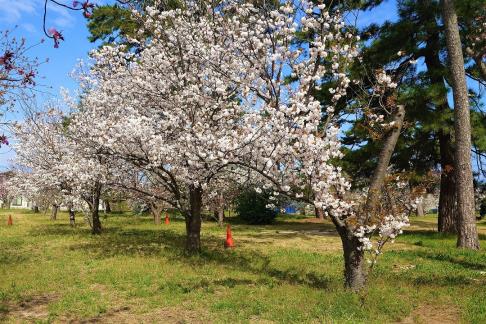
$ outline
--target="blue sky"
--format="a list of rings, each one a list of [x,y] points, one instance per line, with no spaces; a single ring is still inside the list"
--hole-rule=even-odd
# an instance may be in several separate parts
[[[38,57],[40,61],[49,60],[49,62],[42,65],[39,70],[37,81],[39,93],[39,102],[42,102],[53,96],[58,96],[61,87],[76,89],[76,83],[69,75],[79,60],[87,57],[87,53],[95,46],[87,40],[89,34],[86,27],[86,20],[79,11],[71,11],[53,4],[48,5],[47,28],[54,27],[64,34],[65,40],[58,49],[54,49],[52,40],[46,38],[42,29],[42,21],[44,0],[0,0],[0,30],[14,30],[14,35],[18,38],[24,37],[28,44],[37,44],[43,39],[47,39],[44,43],[32,48],[29,53],[29,57]],[[8,168],[9,162],[13,155],[9,147],[5,146],[0,149],[0,169]],[[9,115],[9,119],[15,119],[16,115]],[[73,1],[64,0],[67,5]]]
[[[88,41],[88,32],[86,26],[86,20],[79,11],[72,11],[52,4],[48,4],[47,28],[54,27],[63,33],[65,40],[58,49],[54,48],[51,40],[46,38],[46,42],[35,47],[28,53],[33,57],[38,57],[41,61],[48,58],[49,62],[40,67],[37,81],[39,88],[43,93],[39,95],[39,102],[44,102],[47,98],[58,96],[61,86],[72,90],[76,88],[76,83],[69,75],[79,60],[87,58],[87,53],[96,46]],[[14,34],[18,37],[25,37],[28,44],[35,44],[45,37],[42,30],[42,20],[44,0],[0,0],[0,30],[15,29]],[[359,14],[358,19],[358,26],[368,25],[370,22],[381,23],[388,19],[396,19],[396,5],[395,0],[388,0],[373,11]],[[0,169],[6,169],[10,165],[9,161],[13,155],[9,147],[1,147],[0,152]],[[113,2],[113,0],[99,0],[94,3],[100,4]],[[72,0],[57,0],[70,5]]]

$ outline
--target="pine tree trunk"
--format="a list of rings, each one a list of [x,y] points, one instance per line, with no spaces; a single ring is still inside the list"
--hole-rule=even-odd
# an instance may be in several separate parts
[[[450,134],[444,134],[443,132],[439,132],[439,138],[441,161],[441,169],[442,169],[440,181],[440,189],[438,211],[438,231],[445,233],[457,233],[456,224],[456,188],[454,174],[454,164],[452,144],[452,140]]]
[[[453,174],[454,159],[453,152],[453,144],[451,132],[448,125],[449,120],[443,122],[443,126],[437,131],[437,135],[439,143],[441,174],[439,203],[438,210],[438,231],[443,232],[456,233],[456,228],[455,206],[456,204],[455,189],[455,182]],[[435,99],[436,103],[436,112],[440,117],[447,116],[450,112],[450,108],[448,104],[447,91],[444,81],[443,74],[443,66],[439,55],[441,46],[438,33],[434,31],[427,34],[427,42],[425,48],[425,63],[427,67],[427,72],[431,85],[438,89],[438,94]],[[426,11],[427,17],[423,17],[424,21],[432,19],[432,12]]]
[[[456,13],[453,0],[441,0],[443,19],[445,27],[446,43],[449,59],[450,68],[454,101],[454,126],[456,143],[455,148],[455,169],[454,173],[456,181],[457,213],[457,222],[458,237],[457,246],[462,248],[479,249],[479,242],[475,217],[474,194],[471,160],[471,136],[470,113],[468,95],[463,58],[462,47]]]
[[[57,204],[52,204],[52,207],[51,220],[55,220],[57,219],[57,215],[59,207]]]
[[[202,189],[198,187],[191,186],[189,194],[190,194],[190,212],[186,216],[185,220],[186,224],[186,251],[192,254],[200,252],[201,246],[200,240],[201,222],[202,196]]]

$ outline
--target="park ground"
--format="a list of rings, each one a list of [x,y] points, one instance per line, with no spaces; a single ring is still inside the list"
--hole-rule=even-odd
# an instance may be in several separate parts
[[[412,218],[412,225],[394,244],[388,245],[372,273],[367,290],[357,294],[346,291],[342,283],[342,259],[340,242],[330,223],[297,216],[280,216],[274,225],[251,226],[234,223],[232,227],[236,248],[224,250],[225,230],[210,222],[203,223],[202,238],[204,249],[199,256],[184,255],[184,222],[173,217],[170,224],[154,225],[150,216],[134,216],[129,214],[111,215],[102,218],[104,234],[92,237],[86,224],[70,228],[67,214],[61,213],[56,221],[50,221],[48,215],[22,211],[4,211],[0,211],[0,322],[141,323],[425,323],[486,323],[486,221],[478,223],[483,249],[478,252],[455,249],[455,236],[436,234],[436,217]],[[8,213],[13,217],[14,226],[7,226]]]

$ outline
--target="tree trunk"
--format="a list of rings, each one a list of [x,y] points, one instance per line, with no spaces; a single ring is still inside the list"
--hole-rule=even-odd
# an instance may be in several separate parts
[[[105,213],[110,213],[112,212],[110,202],[108,201],[103,202],[105,203]]]
[[[33,208],[34,213],[39,213],[39,207],[36,205],[34,205]]]
[[[454,163],[452,131],[449,126],[449,119],[447,118],[437,132],[437,136],[439,142],[441,174],[439,203],[438,210],[438,231],[443,232],[456,233],[455,207],[456,203],[455,190],[455,182],[453,174],[453,167]],[[427,35],[428,39],[425,48],[425,63],[427,67],[427,73],[431,83],[437,90],[437,94],[434,98],[434,102],[436,106],[437,118],[443,118],[450,113],[450,108],[448,103],[447,92],[444,81],[443,72],[444,68],[439,55],[441,47],[439,36],[434,27]],[[422,20],[426,21],[434,19],[433,11],[426,11]]]
[[[405,114],[405,107],[399,104],[395,109],[393,121],[395,122],[394,127],[387,135],[380,152],[377,165],[375,169],[371,180],[367,198],[364,208],[364,214],[358,220],[358,224],[365,224],[369,222],[374,213],[373,212],[377,207],[380,199],[383,186],[388,167],[403,125]],[[346,224],[342,221],[332,217],[331,218],[336,227],[341,239],[343,247],[345,287],[355,291],[362,289],[366,283],[367,276],[366,261],[362,244],[354,234],[355,225]]]
[[[423,200],[420,200],[417,205],[416,214],[419,217],[421,217],[425,215],[424,210],[424,205]]]
[[[91,210],[92,226],[92,234],[100,234],[102,230],[101,224],[99,216],[99,207],[101,191],[101,185],[98,183],[96,183],[94,192],[93,193]]]
[[[446,42],[449,60],[454,102],[454,126],[456,142],[455,149],[455,170],[457,206],[458,234],[457,246],[462,248],[479,249],[479,242],[475,217],[474,194],[471,160],[471,136],[470,113],[468,95],[463,58],[462,47],[456,13],[453,0],[441,0],[442,11],[445,28]]]
[[[71,226],[75,226],[75,214],[74,210],[73,205],[72,203],[68,203],[68,208],[70,224]]]
[[[201,222],[202,196],[202,189],[198,187],[191,186],[189,191],[190,199],[190,212],[186,216],[185,220],[186,224],[186,248],[187,252],[191,253],[196,253],[200,252],[201,246],[200,240]]]
[[[456,233],[456,184],[454,176],[454,160],[451,135],[447,134],[440,130],[438,134],[439,138],[441,160],[441,167],[440,190],[438,212],[438,231],[446,233]]]
[[[161,209],[154,203],[152,204],[150,204],[150,206],[151,212],[153,216],[155,226],[156,225],[160,225],[161,223]]]
[[[379,155],[377,165],[373,173],[368,192],[366,203],[364,209],[367,219],[372,216],[379,202],[385,178],[390,161],[400,134],[403,125],[405,114],[405,107],[402,105],[397,105],[393,120],[394,122],[394,127],[387,136]]]
[[[224,222],[224,199],[223,194],[219,193],[218,192],[217,201],[217,207],[216,214],[219,226],[222,227]]]
[[[343,248],[344,264],[344,283],[345,287],[354,291],[357,291],[361,289],[366,285],[367,275],[366,261],[365,258],[361,243],[351,230],[346,227],[339,226],[337,229],[341,239]]]
[[[57,215],[59,207],[57,204],[52,204],[52,207],[51,220],[55,220],[57,219]]]
[[[315,207],[315,212],[316,218],[318,218],[320,220],[324,220],[324,212],[323,208],[319,208]]]
[[[218,220],[218,224],[221,228],[224,224],[224,210],[223,208],[219,208],[217,211]]]

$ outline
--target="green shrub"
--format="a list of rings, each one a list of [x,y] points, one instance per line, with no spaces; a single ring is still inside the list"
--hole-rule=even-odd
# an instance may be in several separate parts
[[[248,224],[271,224],[277,215],[277,211],[273,209],[265,207],[272,202],[269,198],[270,194],[266,192],[257,193],[253,188],[244,188],[241,192],[236,199],[235,203],[236,207],[236,211],[242,221]]]

